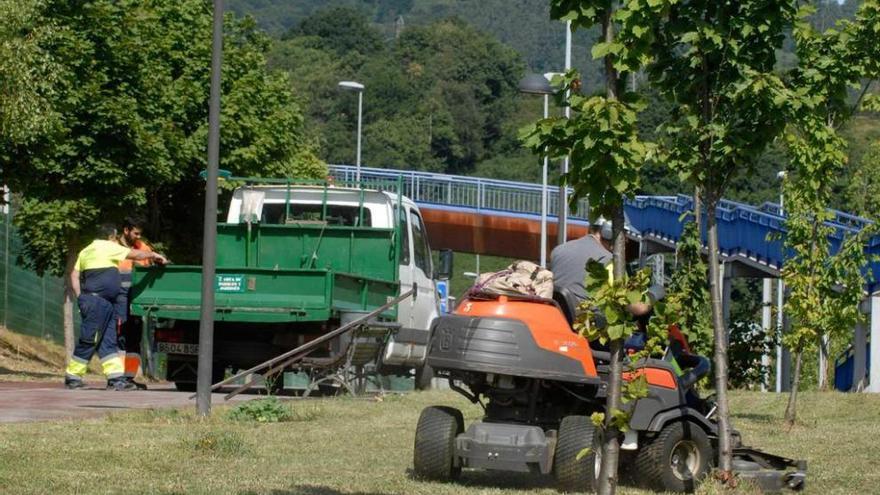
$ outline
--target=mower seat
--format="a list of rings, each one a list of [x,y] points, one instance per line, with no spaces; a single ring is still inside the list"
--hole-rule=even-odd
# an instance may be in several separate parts
[[[569,325],[573,325],[577,312],[577,308],[581,300],[576,296],[566,287],[554,286],[553,295],[553,299],[560,307]]]
[[[554,286],[553,299],[558,305],[562,311],[569,325],[572,326],[578,313],[578,306],[582,300],[565,287]],[[603,345],[597,341],[591,341],[589,343],[594,359],[597,363],[606,364],[610,361],[609,349],[607,345]]]

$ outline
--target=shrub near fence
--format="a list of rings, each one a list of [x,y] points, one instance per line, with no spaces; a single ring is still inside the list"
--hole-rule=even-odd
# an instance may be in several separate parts
[[[22,248],[22,243],[10,221],[10,214],[0,212],[0,321],[6,328],[23,334],[45,338],[63,344],[63,282],[61,278],[45,275],[41,277],[34,272],[17,264],[17,260]]]

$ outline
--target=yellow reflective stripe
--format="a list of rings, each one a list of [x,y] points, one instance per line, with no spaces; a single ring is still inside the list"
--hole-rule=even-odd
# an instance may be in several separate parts
[[[85,375],[87,371],[87,363],[82,362],[74,358],[69,360],[65,373],[72,377],[81,377]]]
[[[101,363],[103,374],[108,378],[114,378],[121,377],[124,372],[124,363],[122,358],[117,355],[107,356]]]

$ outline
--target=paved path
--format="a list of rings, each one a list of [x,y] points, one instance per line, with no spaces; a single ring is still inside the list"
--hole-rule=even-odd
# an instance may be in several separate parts
[[[85,389],[66,390],[61,383],[39,382],[0,382],[0,423],[53,420],[58,419],[100,417],[111,412],[137,409],[166,408],[188,406],[195,407],[195,401],[188,398],[193,394],[175,391],[173,385],[169,384],[150,385],[150,389],[145,391],[129,391],[121,392],[104,390],[103,384],[93,383]],[[238,395],[231,401],[243,401],[253,399],[256,395]],[[223,394],[212,394],[213,404],[223,404]]]

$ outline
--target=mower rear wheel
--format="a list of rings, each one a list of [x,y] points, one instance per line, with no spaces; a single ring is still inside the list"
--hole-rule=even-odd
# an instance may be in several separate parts
[[[567,416],[562,419],[557,435],[557,441],[554,459],[554,472],[557,483],[561,490],[567,492],[595,492],[597,488],[597,481],[601,459],[601,434],[592,422],[591,418],[584,416]],[[578,459],[578,455],[586,449],[590,449],[587,454]]]
[[[432,367],[425,362],[423,365],[415,369],[415,382],[414,386],[416,390],[429,390],[431,387],[431,383],[434,376],[434,372]]]
[[[463,415],[458,409],[442,406],[432,406],[424,409],[420,416],[416,430],[413,459],[414,473],[419,478],[438,481],[450,481],[459,477],[461,469],[455,458],[455,442],[457,435],[463,432]]]
[[[654,489],[676,492],[693,492],[699,480],[708,474],[712,459],[712,448],[706,433],[697,425],[689,421],[682,421],[666,425],[657,436],[638,451],[635,462],[635,476],[644,484]]]

